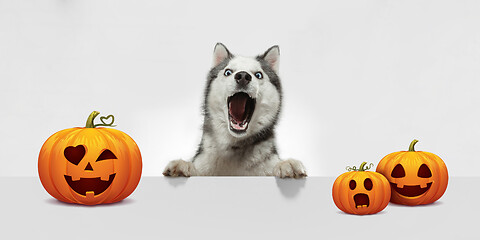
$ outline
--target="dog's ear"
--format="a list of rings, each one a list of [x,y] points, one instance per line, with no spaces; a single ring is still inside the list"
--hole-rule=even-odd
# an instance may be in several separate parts
[[[279,66],[279,60],[280,52],[278,44],[268,49],[263,55],[259,56],[261,59],[265,60],[272,69],[278,74]]]
[[[229,51],[226,47],[226,46],[221,43],[217,43],[214,49],[213,66],[214,67],[216,66],[225,60],[225,59],[233,57]]]

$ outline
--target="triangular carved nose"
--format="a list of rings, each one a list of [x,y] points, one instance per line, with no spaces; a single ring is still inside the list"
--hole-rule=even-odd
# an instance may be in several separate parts
[[[85,171],[93,171],[93,169],[90,163],[89,162],[85,168]]]

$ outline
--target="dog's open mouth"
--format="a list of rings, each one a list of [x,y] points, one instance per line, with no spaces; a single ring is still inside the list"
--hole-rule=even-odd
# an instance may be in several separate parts
[[[230,131],[231,130],[238,133],[245,132],[247,129],[255,108],[255,103],[256,103],[255,99],[251,98],[247,93],[242,92],[238,92],[231,96],[227,99],[229,118]]]

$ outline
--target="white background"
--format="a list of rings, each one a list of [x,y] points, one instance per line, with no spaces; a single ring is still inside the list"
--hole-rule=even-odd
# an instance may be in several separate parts
[[[416,149],[437,153],[446,163],[451,176],[479,176],[480,122],[480,1],[305,1],[265,2],[257,1],[176,1],[172,0],[92,1],[56,0],[52,1],[0,1],[0,176],[36,176],[38,153],[44,141],[56,131],[72,127],[84,126],[87,117],[92,110],[115,115],[117,127],[135,139],[143,155],[143,176],[159,176],[168,161],[178,158],[189,159],[193,155],[200,140],[202,94],[215,43],[222,42],[234,53],[256,56],[277,43],[281,50],[280,74],[284,90],[284,106],[277,134],[280,156],[301,159],[311,176],[338,176],[349,165],[358,165],[363,161],[378,163],[381,158],[391,152],[406,150],[411,140],[420,139]]]

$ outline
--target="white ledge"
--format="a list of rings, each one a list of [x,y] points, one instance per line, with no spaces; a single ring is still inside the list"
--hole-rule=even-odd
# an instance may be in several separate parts
[[[334,179],[330,177],[310,177],[298,180],[292,179],[286,180],[269,177],[197,177],[185,178],[143,177],[135,192],[127,199],[119,203],[92,207],[62,203],[54,199],[43,189],[38,178],[32,177],[0,177],[0,186],[3,192],[0,202],[1,234],[11,239],[159,239],[295,239],[303,238],[316,239],[444,239],[476,236],[476,220],[480,213],[478,206],[480,178],[457,177],[451,179],[445,195],[436,203],[424,206],[410,207],[391,204],[383,211],[375,215],[359,216],[345,214],[336,208],[331,197],[331,189]]]

